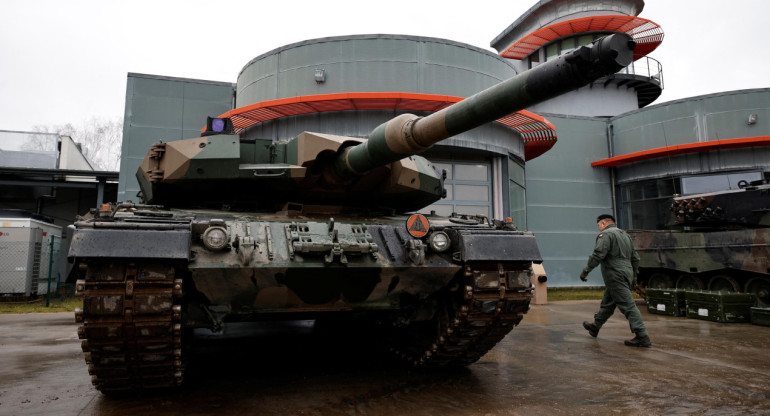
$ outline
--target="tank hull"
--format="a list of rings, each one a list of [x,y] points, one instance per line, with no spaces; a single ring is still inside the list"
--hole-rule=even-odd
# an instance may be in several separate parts
[[[770,229],[764,228],[700,231],[666,230],[628,230],[640,255],[640,262],[638,282],[641,287],[694,289],[693,290],[717,290],[754,293],[760,304],[768,307],[768,288],[770,288],[770,273],[768,269],[768,258],[770,258]]]
[[[78,292],[84,296],[84,308],[76,313],[87,361],[95,386],[104,392],[180,385],[183,378],[184,346],[191,342],[185,334],[198,327],[218,332],[229,322],[299,319],[354,318],[378,329],[383,341],[409,364],[432,366],[466,365],[479,359],[521,321],[533,295],[531,283],[532,263],[542,261],[533,235],[499,223],[491,223],[482,217],[428,218],[425,234],[442,233],[448,237],[449,249],[441,252],[408,233],[408,217],[356,218],[287,214],[255,215],[187,211],[169,212],[153,209],[142,213],[130,212],[76,223],[70,255],[79,265]],[[226,230],[227,244],[215,249],[203,242],[212,230]],[[104,244],[119,237],[126,244]]]

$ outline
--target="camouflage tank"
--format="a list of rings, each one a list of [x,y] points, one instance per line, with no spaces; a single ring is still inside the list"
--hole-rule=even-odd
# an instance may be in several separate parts
[[[75,313],[85,357],[94,386],[102,391],[175,386],[182,383],[186,335],[191,328],[222,329],[228,322],[349,317],[377,326],[390,349],[410,363],[425,366],[458,366],[475,362],[520,322],[532,298],[531,265],[542,260],[533,234],[515,229],[514,223],[477,216],[397,215],[418,210],[444,197],[443,174],[417,154],[437,142],[614,73],[631,63],[634,43],[628,35],[613,35],[539,66],[426,117],[403,114],[379,126],[365,139],[306,132],[289,141],[247,140],[233,134],[229,119],[209,119],[203,137],[153,145],[137,172],[144,204],[122,203],[105,205],[75,223],[69,256],[78,266],[77,291],[84,296],[83,308]]]
[[[768,264],[770,253],[770,184],[762,181],[752,182],[741,181],[738,186],[742,189],[678,197],[674,198],[671,207],[672,215],[669,230],[628,230],[641,256],[638,282],[642,291],[647,287],[742,292],[753,293],[761,306],[770,307],[770,271]]]

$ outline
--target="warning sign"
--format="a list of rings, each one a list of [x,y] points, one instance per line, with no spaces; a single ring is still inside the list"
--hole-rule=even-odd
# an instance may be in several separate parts
[[[408,231],[410,235],[416,238],[421,238],[425,236],[428,232],[430,227],[429,223],[427,219],[424,215],[420,214],[414,214],[407,219],[406,226]]]

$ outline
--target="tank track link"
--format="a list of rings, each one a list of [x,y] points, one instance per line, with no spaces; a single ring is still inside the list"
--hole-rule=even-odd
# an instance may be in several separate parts
[[[509,288],[507,278],[508,272],[531,272],[531,268],[522,270],[514,270],[498,265],[465,266],[466,285],[462,288],[462,298],[456,296],[444,304],[434,321],[435,335],[434,342],[422,351],[418,351],[394,348],[395,353],[415,366],[440,367],[465,366],[478,360],[490,350],[521,322],[523,316],[529,309],[533,291],[530,284],[517,288]],[[495,275],[497,282],[486,280],[483,284],[479,284],[480,280],[473,277],[481,275]]]
[[[135,389],[173,387],[181,384],[183,375],[181,309],[178,303],[182,295],[182,279],[176,279],[173,265],[161,262],[146,262],[98,260],[81,263],[79,268],[85,272],[85,280],[78,280],[76,287],[77,294],[83,296],[83,307],[76,310],[76,322],[80,323],[78,333],[93,385],[99,390],[105,393]]]

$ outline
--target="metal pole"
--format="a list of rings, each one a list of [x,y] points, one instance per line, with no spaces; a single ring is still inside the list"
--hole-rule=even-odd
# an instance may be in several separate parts
[[[103,202],[104,196],[104,190],[106,182],[106,178],[101,177],[103,178],[98,178],[97,191],[97,207],[100,207],[104,201]]]
[[[53,260],[54,253],[53,250],[54,246],[54,242],[56,237],[55,235],[51,234],[51,240],[49,252],[48,280],[47,284],[48,286],[46,300],[46,307],[49,307],[50,303],[51,284],[51,280]]]

